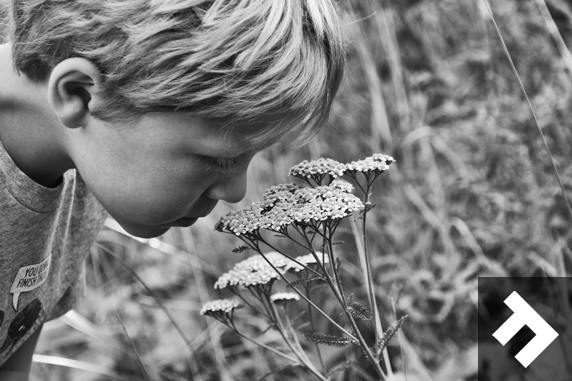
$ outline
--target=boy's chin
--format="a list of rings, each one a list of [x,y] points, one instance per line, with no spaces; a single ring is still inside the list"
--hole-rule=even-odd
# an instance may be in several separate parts
[[[137,237],[146,239],[153,238],[157,237],[167,232],[171,228],[169,227],[143,226],[142,225],[136,226],[128,224],[121,224],[122,228],[129,234]]]

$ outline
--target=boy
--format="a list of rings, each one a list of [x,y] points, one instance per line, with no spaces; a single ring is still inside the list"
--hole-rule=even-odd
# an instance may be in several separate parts
[[[210,212],[219,200],[236,203],[245,195],[245,175],[249,162],[258,151],[278,141],[304,142],[325,126],[331,103],[340,83],[344,66],[343,47],[339,23],[331,0],[11,0],[9,41],[0,47],[0,379],[4,380],[27,380],[31,358],[42,323],[55,318],[72,308],[81,296],[83,260],[108,212],[127,232],[142,237],[155,237],[174,226],[189,226]]]

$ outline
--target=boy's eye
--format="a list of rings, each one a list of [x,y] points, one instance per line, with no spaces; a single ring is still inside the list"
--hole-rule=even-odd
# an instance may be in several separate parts
[[[223,173],[231,172],[239,167],[240,163],[236,158],[223,158],[204,156],[206,164],[207,171],[217,171]]]

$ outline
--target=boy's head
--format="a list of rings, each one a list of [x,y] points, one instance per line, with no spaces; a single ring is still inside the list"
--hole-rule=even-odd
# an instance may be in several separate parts
[[[153,112],[182,111],[195,117],[223,122],[234,129],[252,125],[260,127],[251,140],[261,145],[281,139],[304,142],[326,124],[332,100],[341,82],[344,63],[343,45],[338,18],[332,0],[81,0],[12,0],[10,37],[15,68],[34,82],[47,81],[53,68],[63,60],[73,57],[83,57],[94,63],[102,75],[101,102],[90,111],[93,116],[105,121],[126,121]]]
[[[246,172],[249,162],[258,150],[277,141],[304,142],[326,124],[332,101],[341,81],[344,63],[343,41],[338,18],[331,0],[11,0],[11,26],[12,62],[18,72],[44,89],[61,124],[68,127],[62,143],[69,157],[92,192],[115,219],[130,233],[148,237],[159,235],[172,226],[186,226],[210,212],[218,200],[237,202],[244,196]]]

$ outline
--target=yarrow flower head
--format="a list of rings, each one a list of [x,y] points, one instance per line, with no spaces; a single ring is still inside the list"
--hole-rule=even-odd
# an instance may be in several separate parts
[[[274,270],[262,255],[257,254],[238,263],[229,271],[220,276],[214,286],[215,289],[224,289],[228,288],[237,292],[238,287],[245,287],[254,288],[264,293],[269,293],[275,280],[280,278],[279,273]],[[277,252],[270,252],[264,255],[275,267],[282,275],[288,271],[300,271],[304,267],[297,263]]]
[[[223,313],[228,314],[232,312],[235,308],[239,306],[239,301],[232,299],[221,299],[217,300],[209,301],[204,304],[200,311],[200,315],[209,315],[215,313]]]
[[[292,167],[289,172],[289,176],[297,177],[309,183],[311,178],[318,185],[322,185],[322,182],[328,174],[332,180],[343,175],[346,168],[345,164],[340,163],[332,159],[326,158],[321,158],[309,162],[306,160]]]
[[[338,220],[349,216],[355,211],[363,209],[363,205],[360,199],[354,195],[339,187],[339,182],[334,185],[321,186],[314,188],[303,188],[296,192],[299,201],[288,211],[291,218],[297,222],[303,224],[311,224],[313,220],[316,222],[328,220]]]
[[[389,168],[385,161],[377,161],[372,158],[373,157],[369,157],[363,160],[353,161],[347,165],[348,171],[367,172],[378,171],[383,172]]]
[[[291,270],[298,271],[303,268],[301,265],[281,254],[273,251],[264,254],[267,260],[271,262],[280,272],[284,273]],[[234,270],[238,270],[259,271],[268,267],[272,268],[265,259],[260,255],[254,255],[238,263],[234,266]]]
[[[260,219],[262,215],[263,207],[261,202],[256,202],[244,209],[237,211],[232,211],[223,216],[217,223],[215,226],[215,230],[221,232],[225,230],[233,233],[238,236],[243,235],[256,235],[260,227]]]
[[[239,301],[232,299],[220,299],[216,300],[210,301],[204,304],[200,311],[201,315],[209,316],[214,318],[225,324],[229,325],[232,324],[233,314],[234,310],[239,306]]]
[[[388,166],[396,161],[393,157],[385,154],[376,153],[378,154],[372,154],[372,158],[374,161],[378,161],[385,162],[386,166],[387,164]]]
[[[286,234],[288,226],[292,224],[317,227],[322,221],[331,220],[338,220],[350,216],[353,212],[363,209],[363,205],[360,199],[351,193],[353,187],[345,181],[337,180],[326,186],[310,187],[302,187],[292,184],[284,184],[272,187],[265,192],[263,201],[254,203],[248,208],[238,211],[233,211],[222,217],[214,228],[219,231],[227,231],[246,238],[257,238],[259,229],[264,229]]]
[[[389,165],[396,161],[394,158],[388,155],[382,154],[374,154],[373,156],[369,157],[362,160],[354,161],[346,165],[346,174],[350,176],[355,178],[357,172],[363,173],[368,181],[372,182],[380,175],[388,169],[389,169]]]
[[[353,185],[347,181],[346,181],[342,179],[336,179],[329,185],[332,187],[340,190],[347,193],[352,193],[354,189]]]
[[[290,292],[281,292],[273,294],[270,297],[271,302],[278,304],[279,303],[285,303],[291,301],[298,301],[300,298],[298,294]]]

